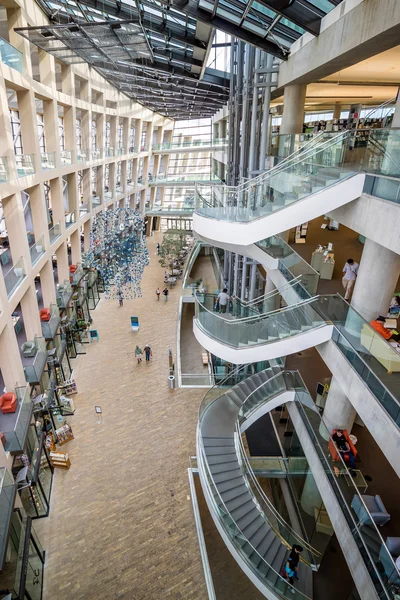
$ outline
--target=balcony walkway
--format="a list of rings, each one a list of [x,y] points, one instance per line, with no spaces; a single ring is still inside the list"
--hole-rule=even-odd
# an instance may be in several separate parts
[[[189,491],[187,472],[189,456],[195,454],[195,435],[199,406],[205,390],[168,390],[168,347],[176,354],[176,316],[180,285],[170,290],[169,301],[156,301],[155,291],[158,285],[162,289],[164,271],[155,255],[156,236],[148,239],[151,265],[144,270],[143,299],[126,301],[121,309],[117,302],[101,300],[93,314],[93,327],[99,331],[100,342],[85,347],[88,353],[73,362],[79,394],[73,397],[77,411],[69,421],[76,439],[61,448],[70,454],[71,466],[69,471],[55,471],[50,517],[35,522],[35,527],[46,551],[46,561],[44,598],[63,600],[108,600],[120,598],[142,600],[205,600],[206,592]],[[137,342],[142,348],[147,342],[151,345],[154,357],[150,364],[137,364],[133,353]],[[130,331],[130,315],[139,316],[140,332],[135,334]],[[94,406],[101,405],[103,412],[103,424],[98,424]]]

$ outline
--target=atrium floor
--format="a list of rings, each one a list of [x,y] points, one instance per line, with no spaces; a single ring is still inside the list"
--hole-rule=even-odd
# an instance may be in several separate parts
[[[107,600],[122,598],[129,600],[204,600],[206,592],[189,492],[187,472],[189,456],[195,454],[195,433],[198,409],[205,390],[168,390],[168,348],[176,355],[177,309],[180,285],[171,290],[168,302],[157,301],[155,291],[158,285],[162,290],[164,269],[159,265],[155,252],[156,237],[148,238],[150,265],[145,270],[142,284],[143,298],[127,302],[119,309],[117,301],[101,300],[93,314],[93,325],[99,332],[99,342],[86,346],[87,354],[72,362],[79,393],[75,397],[76,415],[69,420],[75,439],[61,448],[71,457],[70,471],[56,471],[49,517],[35,522],[34,526],[46,551],[44,599]],[[153,361],[137,365],[134,355],[136,343],[143,347],[147,342],[152,346]],[[133,315],[139,316],[140,332],[132,333],[129,318]],[[98,423],[95,405],[102,407],[102,424]]]

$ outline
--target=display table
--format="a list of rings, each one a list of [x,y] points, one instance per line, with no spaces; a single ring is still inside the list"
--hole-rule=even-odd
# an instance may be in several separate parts
[[[321,248],[314,251],[311,258],[311,265],[320,275],[320,279],[332,280],[333,272],[335,264],[334,255],[333,251],[326,248]]]

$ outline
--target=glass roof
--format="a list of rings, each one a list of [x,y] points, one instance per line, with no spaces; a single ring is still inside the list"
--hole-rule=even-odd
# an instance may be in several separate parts
[[[34,44],[52,54],[58,59],[68,64],[87,62],[115,86],[133,99],[166,116],[184,119],[209,117],[228,101],[229,83],[223,73],[210,72],[204,64],[213,38],[213,28],[253,45],[284,60],[287,56],[291,45],[307,31],[318,36],[322,18],[342,0],[234,0],[100,0],[35,0],[52,21],[50,26],[17,28],[18,32]]]

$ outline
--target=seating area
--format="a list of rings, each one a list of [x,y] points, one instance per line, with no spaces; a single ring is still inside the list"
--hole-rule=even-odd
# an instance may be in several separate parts
[[[36,345],[34,341],[26,341],[21,345],[21,349],[22,353],[25,358],[30,358],[35,356],[37,350]]]
[[[371,518],[376,525],[382,526],[389,522],[390,518],[390,514],[388,514],[380,496],[378,495],[373,496],[369,495],[364,495],[360,496],[354,495],[351,505],[357,516],[361,524],[371,524]]]
[[[10,392],[5,392],[0,398],[0,406],[2,413],[2,414],[6,414],[15,413],[18,405],[16,396],[14,393]]]

